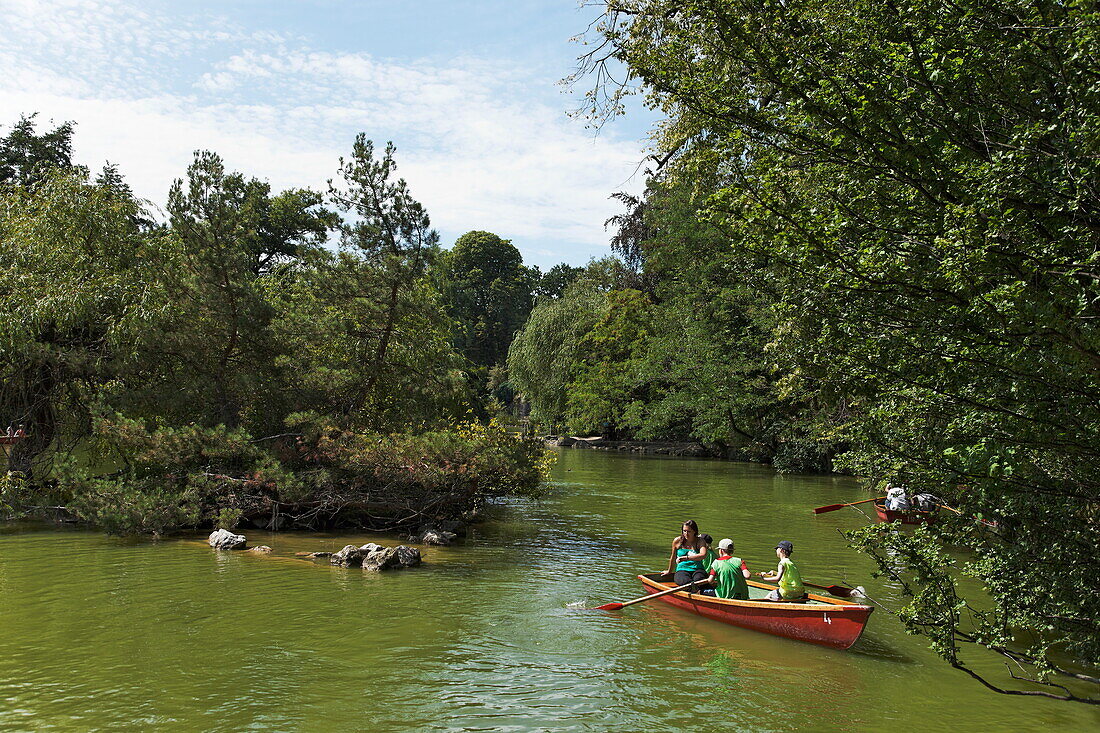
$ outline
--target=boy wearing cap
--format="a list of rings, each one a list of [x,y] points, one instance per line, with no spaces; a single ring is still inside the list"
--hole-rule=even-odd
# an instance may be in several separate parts
[[[727,538],[721,540],[718,545],[720,555],[715,559],[710,568],[709,582],[715,586],[715,593],[719,598],[749,600],[748,589],[745,580],[752,576],[741,558],[733,556],[734,542]]]
[[[768,594],[764,599],[773,601],[799,599],[806,596],[800,572],[789,556],[793,553],[793,544],[785,540],[779,542],[776,547],[776,552],[779,562],[776,573],[760,573],[761,578],[767,581],[778,582],[779,587]]]

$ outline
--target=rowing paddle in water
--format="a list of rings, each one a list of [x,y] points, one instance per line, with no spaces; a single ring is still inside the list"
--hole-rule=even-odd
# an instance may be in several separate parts
[[[875,497],[877,498],[868,499],[855,502],[829,505],[815,508],[813,510],[814,514],[819,514],[834,511],[846,507],[869,502],[875,501],[879,499],[884,499],[887,497]]]
[[[852,588],[836,585],[832,585],[826,586],[803,581],[803,585],[809,587],[823,590],[835,596],[844,598],[855,597],[859,598],[866,597],[861,587]]]
[[[604,611],[618,610],[631,605],[690,588],[696,584],[694,581],[689,583],[656,593],[647,595],[642,597],[625,602],[614,602],[602,605],[591,610],[606,610]]]

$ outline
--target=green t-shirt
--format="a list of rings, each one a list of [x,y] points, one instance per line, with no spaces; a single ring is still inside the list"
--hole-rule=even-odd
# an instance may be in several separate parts
[[[712,564],[717,558],[717,554],[708,546],[706,556],[702,559],[703,569],[705,572],[709,572]]]
[[[743,560],[738,557],[716,558],[711,566],[711,571],[716,577],[716,594],[718,598],[749,600],[748,586],[742,573]]]
[[[790,558],[782,558],[779,563],[779,567],[783,569],[782,577],[779,582],[780,593],[784,599],[792,599],[801,598],[805,593],[800,572]]]

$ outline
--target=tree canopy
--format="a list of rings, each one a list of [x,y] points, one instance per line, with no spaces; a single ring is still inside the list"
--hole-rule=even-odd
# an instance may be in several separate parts
[[[1077,582],[1099,564],[1100,528],[1095,511],[1100,461],[1100,336],[1097,331],[1098,165],[1097,10],[1083,4],[1000,0],[960,5],[947,2],[859,3],[813,0],[773,3],[733,0],[619,0],[609,2],[583,69],[604,82],[589,95],[593,114],[620,112],[622,95],[639,91],[668,118],[658,129],[657,169],[645,207],[685,194],[695,211],[679,230],[717,233],[715,248],[700,250],[702,241],[681,250],[648,210],[640,221],[658,224],[653,236],[632,219],[620,242],[641,258],[672,290],[666,303],[737,304],[703,316],[719,333],[699,341],[747,358],[746,378],[732,402],[750,408],[753,385],[767,389],[758,426],[783,415],[841,467],[877,484],[888,479],[933,490],[962,512],[962,517],[907,538],[887,524],[857,533],[852,540],[915,593],[901,617],[949,662],[1000,692],[1099,702],[1071,684],[1084,669],[1100,667],[1100,608]],[[967,664],[962,646],[973,641],[1025,665],[1045,689],[993,681]],[[955,579],[959,572],[981,579],[992,605],[963,593]],[[612,59],[628,66],[631,85],[610,85],[602,70]],[[957,543],[975,549],[972,559],[958,564],[940,549]],[[998,533],[975,536],[974,516],[996,522]],[[699,315],[681,308],[683,322]]]
[[[499,428],[463,422],[475,404],[463,360],[453,346],[452,325],[430,275],[439,244],[426,212],[397,176],[392,144],[379,156],[366,136],[358,136],[327,197],[303,188],[274,193],[267,183],[226,169],[219,155],[202,150],[168,193],[167,222],[157,224],[113,165],[94,178],[68,161],[69,127],[38,137],[26,117],[0,151],[15,172],[0,185],[0,290],[10,314],[0,322],[0,413],[28,434],[13,446],[9,473],[0,487],[0,506],[10,509],[56,506],[114,532],[161,532],[184,526],[253,522],[265,526],[407,528],[476,511],[488,495],[537,492],[546,467],[542,446]],[[324,246],[334,229],[341,235],[339,251]]]

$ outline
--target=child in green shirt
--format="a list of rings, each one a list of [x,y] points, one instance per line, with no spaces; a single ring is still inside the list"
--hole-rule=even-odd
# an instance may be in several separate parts
[[[748,600],[749,596],[746,581],[751,575],[745,563],[741,558],[733,556],[734,544],[731,539],[725,538],[718,543],[719,554],[710,567],[709,582],[715,586],[715,595],[720,598]]]
[[[778,582],[779,588],[770,592],[764,599],[773,601],[799,599],[806,596],[800,572],[789,556],[793,553],[793,544],[785,540],[779,542],[776,547],[776,553],[779,560],[779,564],[775,573],[761,573],[761,578],[767,581]]]

